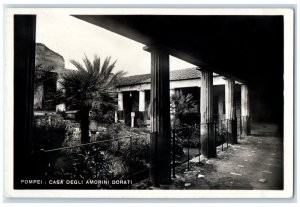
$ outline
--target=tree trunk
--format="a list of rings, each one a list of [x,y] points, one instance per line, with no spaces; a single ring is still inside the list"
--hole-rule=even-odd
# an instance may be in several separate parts
[[[89,109],[87,108],[83,108],[82,110],[81,108],[80,115],[80,119],[81,135],[81,143],[83,144],[88,143],[90,142],[89,131]]]

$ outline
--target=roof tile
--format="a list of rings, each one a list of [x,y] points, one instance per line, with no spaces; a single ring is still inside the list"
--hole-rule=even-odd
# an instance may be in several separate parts
[[[170,79],[171,81],[178,80],[197,79],[198,79],[201,77],[201,73],[198,69],[198,67],[193,67],[195,68],[190,68],[178,70],[170,71]],[[150,83],[151,81],[151,74],[141,74],[143,75],[139,75],[129,76],[121,78],[117,86],[125,86],[139,84],[146,83]]]

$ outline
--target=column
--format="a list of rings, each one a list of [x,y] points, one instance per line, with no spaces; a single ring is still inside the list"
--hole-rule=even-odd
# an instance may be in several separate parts
[[[242,127],[242,136],[245,136],[250,135],[251,128],[250,127],[250,112],[249,95],[248,86],[246,85],[241,85],[241,109]]]
[[[65,93],[65,89],[63,89],[63,85],[61,83],[63,80],[61,74],[57,74],[56,89],[58,92]],[[61,112],[66,111],[66,107],[65,103],[61,103],[61,104],[56,105],[56,112]]]
[[[118,92],[118,120],[120,120],[124,121],[124,110],[123,105],[124,107],[123,103],[124,105],[123,100],[123,94],[122,92]]]
[[[213,72],[202,68],[201,72],[202,76],[201,77],[201,82],[200,103],[201,103],[200,107],[201,125],[200,129],[201,133],[201,154],[205,156],[206,158],[215,157],[216,153],[215,142],[214,132],[214,128],[212,120],[213,120],[212,116],[213,112]]]
[[[145,125],[146,119],[146,111],[145,96],[145,90],[140,90],[139,93],[139,116],[138,118],[142,120]]]
[[[227,127],[228,139],[229,143],[234,144],[238,143],[237,142],[237,122],[235,109],[234,98],[234,90],[235,84],[234,80],[230,79],[226,79],[225,82],[225,118],[227,122]]]
[[[151,94],[150,103],[152,107],[150,115],[151,131],[151,139],[150,143],[151,147],[150,158],[150,178],[151,182],[155,185],[167,185],[171,184],[171,144],[170,121],[170,105],[169,62],[169,53],[167,49],[162,47],[156,46],[147,47],[147,46],[143,49],[151,53]]]
[[[218,97],[218,111],[219,121],[223,120],[224,118],[224,97],[225,96],[221,95]]]
[[[13,52],[14,68],[14,86],[13,90],[14,96],[14,104],[10,106],[10,110],[6,112],[14,117],[13,120],[14,135],[13,137],[14,167],[13,169],[14,189],[28,188],[20,183],[20,179],[27,179],[33,175],[31,174],[40,171],[40,165],[33,161],[32,156],[33,144],[32,135],[33,113],[34,87],[35,56],[35,49],[36,19],[36,15],[14,15],[13,20],[14,24],[13,33],[14,48]],[[11,113],[12,110],[15,113]]]

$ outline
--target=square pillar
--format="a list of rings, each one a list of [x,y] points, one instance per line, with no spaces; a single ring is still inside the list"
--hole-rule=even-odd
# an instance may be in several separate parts
[[[63,80],[61,74],[58,74],[56,84],[56,90],[58,91],[62,90],[63,93],[65,93],[65,89],[63,89],[63,85],[61,83]],[[65,103],[61,103],[61,104],[56,105],[56,112],[61,112],[66,111],[66,107]]]
[[[230,144],[236,144],[237,142],[237,123],[235,106],[234,101],[234,95],[235,81],[231,79],[226,79],[225,82],[225,118],[227,122],[227,126],[228,140]]]
[[[146,103],[145,96],[145,90],[140,90],[139,93],[139,113],[138,118],[142,120],[144,124],[146,121],[146,106],[145,101]]]
[[[249,95],[248,86],[246,85],[241,85],[241,110],[242,128],[242,136],[245,136],[250,135],[251,128],[250,125],[250,112]]]
[[[221,94],[218,98],[218,111],[219,121],[223,120],[224,118],[224,109],[223,111],[224,107],[224,96],[222,95]]]
[[[203,69],[205,70],[201,70],[201,81],[200,104],[201,102],[200,109],[201,121],[200,125],[201,147],[201,154],[205,156],[206,158],[215,157],[216,155],[215,138],[214,131],[213,116],[212,118],[213,112],[213,72],[208,70]]]
[[[170,94],[169,65],[169,51],[165,48],[157,46],[148,47],[147,46],[143,49],[151,53],[151,96],[150,100],[151,108],[150,118],[151,128],[151,138],[150,143],[151,147],[150,158],[150,178],[151,182],[155,185],[167,185],[171,184],[171,144],[170,121]]]
[[[140,112],[144,112],[145,110],[145,91],[144,90],[140,90],[139,93],[139,110]]]
[[[118,92],[118,120],[124,120],[124,111],[123,94],[122,92]]]

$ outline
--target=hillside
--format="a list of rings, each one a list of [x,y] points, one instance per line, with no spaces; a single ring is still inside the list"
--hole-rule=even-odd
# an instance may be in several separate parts
[[[43,65],[41,66],[45,69],[53,70],[58,69],[64,69],[65,65],[65,62],[63,57],[59,54],[53,51],[43,44],[41,43],[36,43],[36,49],[35,64],[38,65]]]

